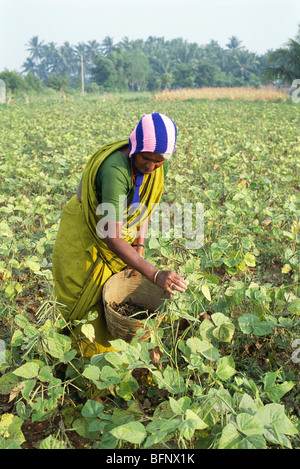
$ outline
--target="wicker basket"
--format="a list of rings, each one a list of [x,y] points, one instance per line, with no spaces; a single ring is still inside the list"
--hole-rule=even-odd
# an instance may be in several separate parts
[[[110,305],[113,303],[119,304],[123,302],[129,302],[140,307],[142,311],[149,310],[155,311],[162,306],[164,300],[168,299],[172,296],[140,274],[130,277],[130,271],[125,270],[110,277],[104,286],[102,295],[104,306],[106,323],[109,330],[113,337],[122,339],[129,343],[132,340],[138,328],[144,327],[147,331],[147,325],[142,321],[134,318],[130,318],[116,312]],[[161,314],[156,317],[157,327],[161,324],[165,314]],[[145,341],[150,337],[149,329],[140,340]]]

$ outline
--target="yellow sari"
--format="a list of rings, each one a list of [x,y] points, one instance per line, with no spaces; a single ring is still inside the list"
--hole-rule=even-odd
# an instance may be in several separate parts
[[[126,266],[122,260],[115,255],[97,235],[96,228],[100,218],[96,213],[99,204],[96,196],[95,185],[96,174],[103,161],[112,153],[128,144],[128,139],[107,144],[91,156],[83,173],[81,203],[76,194],[72,197],[63,210],[53,252],[53,272],[56,297],[63,306],[60,310],[67,321],[87,319],[89,312],[98,312],[98,317],[90,323],[94,326],[95,336],[95,341],[91,342],[80,333],[81,325],[74,329],[76,337],[81,338],[80,348],[83,354],[89,356],[112,349],[108,341],[113,339],[106,326],[102,301],[102,291],[104,284],[110,276],[123,270]],[[140,204],[144,204],[147,208],[147,217],[150,217],[161,197],[164,180],[163,167],[159,167],[151,175],[144,175],[144,182],[140,189]],[[122,237],[127,243],[132,244],[135,238],[137,226],[141,223],[138,210],[130,215],[128,205],[125,211],[126,219],[122,229]]]

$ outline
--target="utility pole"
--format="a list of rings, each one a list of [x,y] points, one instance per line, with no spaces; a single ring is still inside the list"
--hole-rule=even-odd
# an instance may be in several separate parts
[[[81,84],[82,96],[84,96],[84,69],[83,60],[83,56],[81,53]]]

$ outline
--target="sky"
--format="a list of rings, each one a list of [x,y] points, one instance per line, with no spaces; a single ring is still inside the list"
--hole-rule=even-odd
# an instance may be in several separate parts
[[[289,38],[293,38],[297,35],[300,22],[300,0],[124,0],[0,0],[0,71],[6,69],[20,71],[23,63],[29,55],[26,45],[33,36],[38,36],[39,40],[45,43],[53,42],[60,46],[66,41],[73,45],[97,39],[100,44],[106,36],[112,37],[115,44],[127,36],[129,40],[146,39],[150,36],[163,37],[168,40],[180,37],[189,42],[195,42],[200,45],[208,44],[212,40],[217,41],[221,47],[225,48],[230,36],[237,36],[245,48],[260,55],[270,50],[285,46]]]

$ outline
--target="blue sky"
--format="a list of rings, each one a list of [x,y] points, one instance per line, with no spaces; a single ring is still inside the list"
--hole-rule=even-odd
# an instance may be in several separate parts
[[[275,49],[285,45],[289,38],[294,38],[297,33],[300,22],[300,0],[133,0],[0,0],[0,72],[5,68],[19,70],[28,55],[26,44],[35,35],[47,43],[52,41],[61,46],[66,40],[73,44],[96,39],[100,44],[106,36],[111,36],[116,43],[126,36],[131,40],[140,38],[145,39],[151,35],[171,39],[181,37],[185,40],[203,45],[215,40],[224,48],[231,35],[237,36],[248,50],[261,54],[270,49]]]

